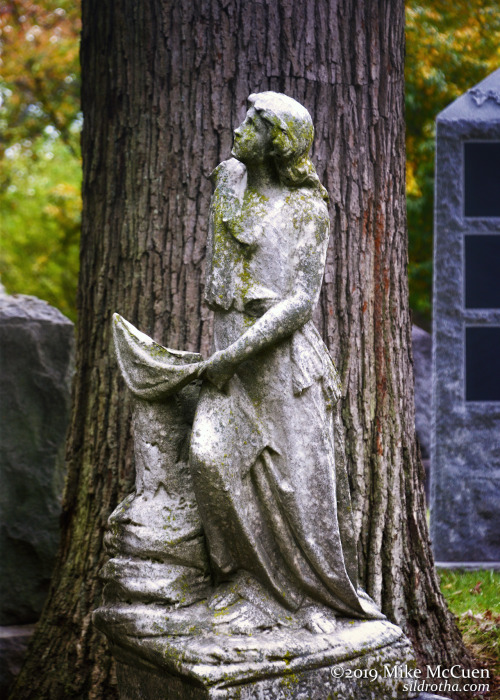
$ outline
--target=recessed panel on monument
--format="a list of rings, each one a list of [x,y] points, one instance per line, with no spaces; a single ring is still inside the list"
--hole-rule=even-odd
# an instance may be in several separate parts
[[[465,217],[500,217],[500,141],[483,141],[481,142],[465,142],[464,147],[464,185]]]
[[[500,309],[500,235],[479,235],[475,234],[465,236],[465,304],[466,308]]]
[[[466,401],[495,401],[500,402],[500,327],[467,327],[466,332]]]

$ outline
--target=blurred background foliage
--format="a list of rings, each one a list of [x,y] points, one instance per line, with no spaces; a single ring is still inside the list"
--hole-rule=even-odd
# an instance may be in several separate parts
[[[406,102],[407,198],[409,240],[409,267],[410,303],[416,323],[430,331],[431,313],[434,162],[435,117],[449,104],[500,66],[500,0],[406,0]]]
[[[76,292],[79,252],[81,162],[79,136],[82,121],[79,100],[79,64],[80,2],[73,0],[14,0],[0,4],[0,38],[1,54],[0,77],[0,224],[1,228],[0,267],[1,280],[9,293],[33,294],[48,301],[76,321]],[[430,329],[431,312],[433,201],[435,117],[448,104],[500,66],[500,0],[407,0],[406,95],[410,302],[416,323]]]
[[[80,192],[81,178],[80,133],[81,128],[79,46],[80,20],[80,2],[73,0],[14,0],[0,4],[0,275],[7,292],[30,294],[45,299],[75,321],[76,317],[76,291],[78,271],[81,204]]]

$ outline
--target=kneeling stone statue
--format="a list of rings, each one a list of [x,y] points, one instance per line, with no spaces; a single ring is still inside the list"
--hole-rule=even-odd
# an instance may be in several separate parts
[[[105,541],[110,558],[101,574],[106,583],[103,604],[94,614],[95,623],[108,636],[116,659],[121,700],[292,698],[311,700],[409,697],[400,676],[385,671],[415,663],[411,647],[400,628],[388,622],[358,583],[358,566],[344,451],[334,417],[341,386],[333,362],[310,318],[320,292],[329,235],[327,196],[308,154],[314,135],[308,110],[286,95],[268,92],[251,95],[246,120],[236,129],[232,157],[214,169],[215,191],[211,202],[205,299],[214,313],[214,351],[210,358],[161,347],[115,313],[114,337],[120,370],[134,398],[135,490],[111,515]]]

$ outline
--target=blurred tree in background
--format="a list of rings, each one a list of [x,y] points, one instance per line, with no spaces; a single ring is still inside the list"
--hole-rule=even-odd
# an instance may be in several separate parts
[[[406,12],[406,63],[407,195],[409,242],[410,305],[417,323],[429,329],[431,317],[432,256],[435,122],[437,114],[458,97],[500,66],[500,0],[408,0]]]
[[[76,293],[79,253],[81,160],[80,155],[79,43],[80,21],[80,3],[73,0],[15,0],[0,4],[0,39],[1,53],[0,76],[0,223],[1,229],[0,270],[1,280],[9,293],[33,294],[48,301],[76,321]]]
[[[0,77],[0,222],[2,233],[0,256],[0,276],[8,292],[33,294],[47,300],[75,320],[80,218],[80,125],[78,44],[80,28],[80,2],[68,0],[14,0],[0,5],[0,39],[2,50]],[[406,114],[407,124],[407,190],[408,200],[410,301],[417,323],[429,329],[431,314],[432,249],[435,116],[453,100],[500,66],[500,0],[407,0]]]

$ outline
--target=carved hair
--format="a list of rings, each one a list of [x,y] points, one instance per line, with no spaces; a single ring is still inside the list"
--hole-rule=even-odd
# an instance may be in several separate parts
[[[328,195],[326,190],[320,182],[314,166],[308,155],[314,136],[314,128],[310,114],[301,104],[286,95],[272,92],[264,92],[250,95],[248,101],[265,121],[271,126],[271,138],[273,146],[273,156],[280,180],[286,185],[294,187],[309,187],[315,190],[319,196],[328,201]]]

